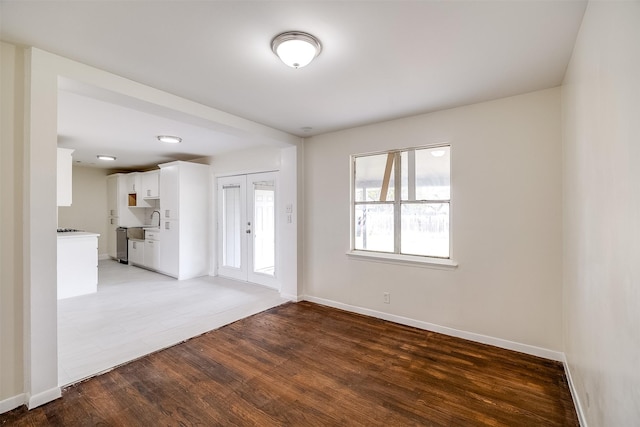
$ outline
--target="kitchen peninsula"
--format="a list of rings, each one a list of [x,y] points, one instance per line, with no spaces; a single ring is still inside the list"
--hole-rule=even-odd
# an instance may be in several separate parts
[[[57,300],[97,292],[98,274],[98,238],[100,234],[73,230],[64,229],[57,232]]]

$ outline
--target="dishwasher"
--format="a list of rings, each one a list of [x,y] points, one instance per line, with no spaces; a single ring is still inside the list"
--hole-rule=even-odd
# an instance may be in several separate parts
[[[128,246],[127,227],[118,227],[116,230],[116,255],[117,261],[124,264],[128,264]]]

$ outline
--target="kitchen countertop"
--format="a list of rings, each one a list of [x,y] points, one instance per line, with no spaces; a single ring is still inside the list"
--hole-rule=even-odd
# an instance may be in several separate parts
[[[61,238],[65,239],[70,238],[94,237],[98,237],[101,235],[97,233],[85,232],[58,232],[56,236],[60,239]]]

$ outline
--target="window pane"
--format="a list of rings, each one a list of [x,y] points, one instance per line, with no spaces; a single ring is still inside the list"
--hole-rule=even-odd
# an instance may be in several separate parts
[[[355,201],[394,201],[394,165],[391,161],[389,170],[387,170],[387,166],[389,155],[393,161],[393,153],[385,154],[357,157],[355,160]],[[381,190],[385,181],[385,172],[387,172],[388,179],[387,186],[386,199],[380,197]]]
[[[408,152],[403,150],[400,154],[401,158],[401,200],[409,200],[409,190],[408,192],[409,184],[409,173]]]
[[[419,149],[415,150],[415,200],[450,200],[450,147],[436,147],[438,148]]]
[[[401,207],[401,253],[406,254],[449,258],[449,203],[403,203]]]
[[[390,204],[378,204],[374,205],[357,205],[355,208],[355,249],[385,252],[394,252],[394,217],[393,213],[394,207]]]

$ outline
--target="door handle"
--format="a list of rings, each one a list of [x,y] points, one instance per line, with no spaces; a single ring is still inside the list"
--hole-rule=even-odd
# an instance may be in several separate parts
[[[246,232],[247,234],[251,234],[251,230],[249,229],[247,229]]]

